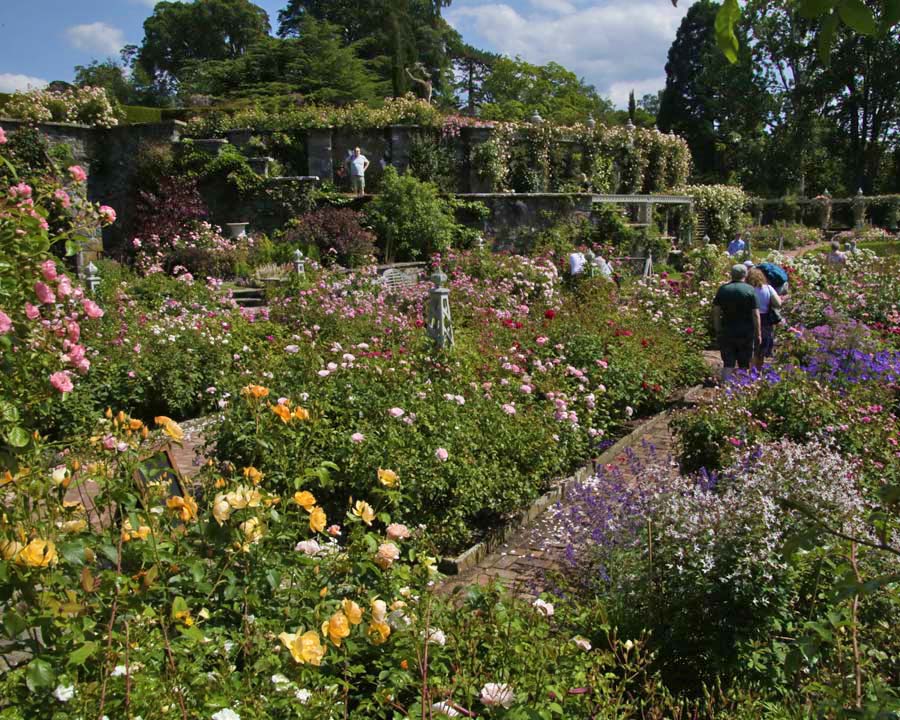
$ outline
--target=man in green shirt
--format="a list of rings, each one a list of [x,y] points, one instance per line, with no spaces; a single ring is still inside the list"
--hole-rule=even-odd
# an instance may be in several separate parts
[[[727,381],[733,373],[735,366],[749,370],[755,344],[761,344],[761,321],[756,293],[753,287],[745,282],[747,271],[746,265],[738,264],[731,268],[731,282],[723,285],[719,288],[713,301],[713,321],[723,363],[722,380]]]

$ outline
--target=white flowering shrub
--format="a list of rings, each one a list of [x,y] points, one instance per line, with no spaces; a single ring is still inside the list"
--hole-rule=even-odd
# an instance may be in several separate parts
[[[676,194],[692,196],[695,202],[694,208],[696,213],[703,213],[707,221],[707,233],[713,242],[720,242],[727,241],[740,230],[740,221],[741,215],[748,201],[748,197],[741,187],[726,185],[683,185],[675,189]]]
[[[79,87],[60,92],[44,90],[31,90],[27,92],[15,92],[5,108],[5,113],[14,118],[35,122],[67,122],[107,128],[118,125],[120,111],[113,105],[104,89],[97,87]]]

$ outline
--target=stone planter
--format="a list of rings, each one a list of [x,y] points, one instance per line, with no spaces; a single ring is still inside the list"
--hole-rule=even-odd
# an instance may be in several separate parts
[[[231,239],[236,239],[247,236],[246,229],[249,223],[245,222],[239,222],[237,223],[226,223],[227,237]]]

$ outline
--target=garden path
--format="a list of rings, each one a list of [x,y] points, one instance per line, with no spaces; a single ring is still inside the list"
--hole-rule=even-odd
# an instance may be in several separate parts
[[[474,567],[444,581],[440,590],[447,593],[475,584],[484,586],[499,581],[518,594],[528,597],[537,597],[548,586],[548,572],[560,567],[565,561],[566,543],[560,531],[567,518],[577,511],[577,492],[560,502],[551,506],[536,518],[534,522],[522,528],[494,552],[483,559]],[[673,459],[674,441],[669,424],[671,410],[667,410],[647,420],[597,459],[597,467],[603,466],[607,472],[620,475],[625,482],[639,484],[643,481],[639,470],[644,464],[668,459],[673,473],[678,471]],[[703,402],[710,391],[698,385],[685,393],[683,404],[690,406]],[[718,351],[704,351],[704,358],[711,370],[717,373],[722,366]]]

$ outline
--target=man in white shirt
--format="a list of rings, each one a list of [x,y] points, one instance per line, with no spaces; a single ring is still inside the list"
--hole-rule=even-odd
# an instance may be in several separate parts
[[[349,161],[351,181],[352,188],[357,196],[363,195],[365,190],[365,172],[369,165],[369,161],[361,152],[361,148],[357,147],[353,150],[353,154]]]

